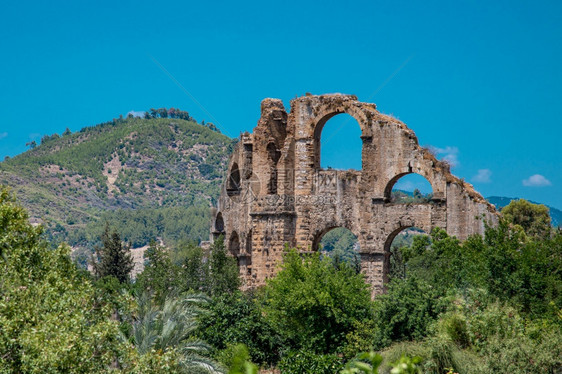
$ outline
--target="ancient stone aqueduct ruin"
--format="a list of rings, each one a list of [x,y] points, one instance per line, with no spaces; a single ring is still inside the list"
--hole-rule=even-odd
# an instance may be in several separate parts
[[[330,230],[337,227],[347,228],[357,236],[360,249],[361,270],[372,287],[373,295],[383,292],[389,265],[389,250],[394,237],[406,228],[417,227],[429,233],[433,227],[440,227],[462,240],[475,233],[484,233],[484,220],[494,223],[498,220],[496,210],[468,184],[452,175],[447,164],[438,160],[426,149],[420,147],[413,131],[397,119],[377,112],[375,104],[359,102],[355,96],[337,94],[316,96],[308,95],[291,100],[291,112],[287,113],[280,99],[264,99],[261,105],[261,117],[253,133],[243,133],[230,159],[227,179],[224,183],[211,230],[214,239],[223,234],[228,251],[237,258],[244,288],[250,288],[264,284],[265,280],[275,274],[286,246],[295,247],[304,252],[317,250],[320,239]],[[325,170],[320,167],[320,138],[323,127],[330,118],[341,113],[347,113],[356,119],[361,129],[362,149],[362,170]],[[390,199],[392,187],[402,176],[415,172],[426,178],[433,188],[433,198],[428,204],[393,204]]]

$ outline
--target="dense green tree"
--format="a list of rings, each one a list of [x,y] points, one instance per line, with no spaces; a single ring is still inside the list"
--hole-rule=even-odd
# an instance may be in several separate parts
[[[321,259],[319,254],[303,257],[295,250],[291,250],[284,258],[284,262],[277,276],[269,280],[265,289],[266,300],[265,311],[270,321],[294,349],[305,348],[318,353],[330,353],[337,352],[345,342],[346,334],[353,330],[355,322],[371,317],[371,306],[370,293],[362,275],[357,273],[349,266],[343,264],[336,269],[329,258]]]
[[[441,312],[445,311],[446,301],[442,300],[443,292],[424,281],[413,277],[408,277],[404,279],[398,279],[390,283],[387,293],[377,297],[374,302],[374,317],[375,325],[372,344],[375,348],[380,349],[395,341],[421,339],[428,335],[430,327],[437,319]]]
[[[91,264],[95,274],[98,279],[109,276],[113,276],[122,283],[130,281],[130,273],[134,266],[130,251],[130,247],[122,242],[120,236],[117,232],[110,230],[109,224],[107,224],[101,238],[102,245],[95,248],[95,256],[92,256]]]
[[[452,289],[466,290],[472,288],[482,288],[488,290],[494,297],[517,304],[525,312],[539,315],[548,311],[550,301],[562,309],[562,283],[559,275],[562,271],[562,235],[558,234],[541,238],[532,236],[528,236],[505,220],[501,220],[497,226],[487,228],[484,237],[478,235],[470,237],[463,243],[453,237],[448,236],[444,230],[435,228],[430,237],[419,236],[415,238],[412,246],[400,249],[406,261],[406,278],[414,278],[422,281],[443,294]]]
[[[148,249],[145,251],[144,256],[147,262],[142,273],[136,278],[135,287],[139,293],[146,293],[150,295],[156,305],[162,305],[168,296],[176,294],[180,288],[180,274],[181,268],[172,262],[170,257],[169,250],[160,245],[153,240]]]
[[[549,213],[549,209],[545,206],[531,203],[523,199],[513,200],[501,210],[502,215],[510,224],[519,226],[529,235],[543,238],[549,235],[551,230],[551,219]]]
[[[228,254],[222,236],[219,239],[215,240],[211,247],[208,263],[208,272],[209,276],[208,281],[208,289],[205,291],[212,296],[231,294],[237,291],[240,285],[239,272],[236,259],[229,255]]]
[[[525,237],[519,230],[512,230],[507,222],[501,221],[497,227],[487,229],[484,238],[476,236],[464,243],[463,252],[465,259],[466,269],[472,269],[466,277],[470,279],[473,286],[485,288],[494,296],[505,302],[509,302],[518,305],[523,312],[539,316],[551,310],[550,303],[554,303],[557,308],[562,308],[562,283],[560,275],[562,271],[562,235],[558,233],[545,238],[531,237]]]
[[[448,236],[445,230],[437,228],[432,231],[430,236],[424,235],[414,235],[411,247],[402,247],[401,252],[406,269],[405,271],[406,277],[421,279],[428,284],[438,288],[443,291],[451,287],[458,286],[463,286],[465,271],[467,264],[464,263],[462,245],[460,241],[454,237]]]
[[[0,246],[2,253],[0,260],[0,372],[27,373],[61,372],[72,373],[105,372],[116,355],[124,354],[124,348],[117,339],[119,332],[117,322],[110,320],[111,309],[99,304],[93,286],[87,277],[79,272],[69,257],[70,249],[65,245],[51,251],[47,242],[41,239],[42,227],[29,225],[27,212],[18,205],[6,189],[0,188]]]
[[[167,112],[166,108],[159,108],[157,111],[158,114],[160,118],[167,118],[168,116],[168,110]]]
[[[203,249],[192,244],[187,244],[181,249],[183,258],[182,261],[182,276],[183,288],[191,291],[208,292],[209,290],[207,281],[209,277],[209,267],[205,259],[205,255]]]
[[[252,295],[236,292],[231,295],[216,296],[211,302],[209,308],[209,313],[202,316],[200,336],[217,350],[222,351],[233,345],[242,344],[249,348],[249,353],[252,361],[261,365],[272,366],[278,362],[283,348],[283,342],[280,334],[274,328],[264,315],[260,304],[260,300]]]

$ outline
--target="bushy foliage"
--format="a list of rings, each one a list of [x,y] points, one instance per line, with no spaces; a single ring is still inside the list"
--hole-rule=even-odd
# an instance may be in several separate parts
[[[136,290],[140,293],[147,292],[159,305],[168,295],[177,296],[187,292],[203,293],[212,297],[220,297],[226,295],[231,295],[238,291],[240,283],[236,261],[233,257],[227,254],[222,238],[218,238],[212,245],[208,252],[204,252],[201,248],[191,244],[182,245],[175,251],[167,249],[153,242],[145,254],[146,263],[143,272],[138,275],[138,279],[135,285]]]
[[[318,254],[303,257],[294,249],[286,254],[281,269],[275,278],[270,279],[265,290],[266,299],[265,312],[275,327],[295,349],[306,348],[316,353],[323,354],[336,352],[345,342],[346,334],[353,330],[355,322],[368,318],[371,314],[371,306],[370,293],[361,275],[356,273],[352,268],[342,263],[337,269],[329,258],[321,259]]]
[[[460,241],[454,237],[449,237],[444,229],[437,228],[432,231],[430,236],[420,235],[414,237],[412,246],[408,248],[401,248],[402,255],[406,264],[406,278],[416,278],[424,281],[433,288],[438,288],[442,292],[451,287],[461,287],[465,286],[466,263],[462,263],[464,259]]]
[[[162,246],[153,241],[143,255],[147,262],[142,273],[136,278],[135,287],[139,294],[149,294],[157,305],[162,305],[167,298],[172,295],[176,295],[180,289],[181,275],[181,268],[173,263],[168,250]]]
[[[472,290],[464,295],[457,295],[449,305],[448,311],[440,316],[427,336],[417,341],[408,341],[393,344],[381,352],[384,357],[383,372],[392,361],[403,355],[420,357],[425,372],[442,373],[451,369],[459,373],[479,373],[502,372],[516,373],[539,372],[556,372],[562,368],[561,327],[559,322],[543,319],[534,321],[526,319],[513,307],[503,304],[483,290]]]
[[[42,228],[29,225],[26,211],[18,205],[5,188],[0,190],[0,246],[2,253],[0,260],[0,372],[21,372],[32,373],[55,372],[105,372],[114,359],[124,353],[124,347],[118,343],[118,324],[110,319],[111,308],[99,304],[92,283],[77,270],[69,257],[70,249],[66,246],[51,250],[46,242],[41,239]]]
[[[518,310],[511,306],[501,303],[486,295],[486,291],[473,291],[467,295],[459,298],[455,305],[458,318],[464,321],[462,325],[452,330],[445,319],[444,325],[446,337],[458,344],[457,340],[460,332],[465,347],[469,347],[482,358],[486,372],[502,371],[513,372],[555,372],[562,369],[562,320],[537,319],[530,320],[522,316]]]
[[[562,283],[559,276],[562,271],[562,233],[544,238],[523,238],[518,231],[510,230],[507,222],[501,222],[497,228],[488,228],[484,238],[474,237],[464,245],[467,255],[471,257],[470,262],[475,264],[473,272],[473,284],[485,288],[494,296],[519,306],[523,312],[530,313],[539,316],[552,310],[549,306],[551,302],[558,308],[562,308]]]
[[[250,361],[250,357],[248,349],[244,344],[238,344],[229,345],[225,350],[221,352],[221,362],[223,362],[228,369],[228,374],[258,374],[258,367]]]
[[[386,294],[381,295],[376,298],[374,304],[374,319],[375,323],[374,338],[371,344],[379,350],[394,341],[422,339],[427,336],[431,325],[445,309],[445,302],[440,298],[444,295],[436,288],[422,280],[410,277],[403,280],[396,280],[390,283]]]
[[[529,237],[517,230],[510,229],[509,223],[502,220],[497,227],[488,227],[484,237],[473,236],[463,243],[447,235],[444,230],[437,229],[432,232],[431,242],[423,237],[415,238],[413,246],[403,250],[407,261],[407,277],[419,279],[444,292],[450,289],[484,288],[494,297],[517,304],[525,312],[540,315],[550,310],[549,305],[552,301],[558,308],[562,308],[562,283],[558,275],[562,270],[562,235],[555,234],[546,238]]]
[[[524,199],[512,200],[509,204],[502,209],[502,215],[507,222],[513,225],[520,227],[523,231],[529,235],[543,238],[549,236],[551,231],[551,221],[548,208],[544,205],[534,204],[529,202]]]
[[[344,364],[342,358],[335,354],[322,354],[316,353],[308,349],[300,349],[302,350],[290,352],[284,356],[279,365],[280,371],[285,374],[328,374],[337,373],[344,368]]]
[[[341,371],[341,374],[353,374],[357,373],[372,374],[378,374],[378,369],[381,364],[383,359],[380,355],[373,351],[358,354],[354,359],[348,362],[345,366],[344,370]]]
[[[237,291],[240,284],[239,271],[236,261],[233,257],[228,255],[222,236],[214,242],[211,248],[208,264],[208,271],[209,277],[205,284],[207,285],[204,291],[212,296],[231,294]]]
[[[437,374],[446,373],[485,373],[483,364],[479,356],[467,350],[463,350],[449,341],[436,337],[431,336],[421,341],[412,341],[395,343],[381,352],[381,354],[384,358],[380,367],[381,373],[389,373],[396,364],[404,357],[418,358],[416,365],[421,370],[420,372]]]
[[[134,267],[132,257],[130,251],[130,246],[122,242],[119,233],[112,231],[107,223],[101,239],[102,245],[95,248],[95,253],[91,260],[91,265],[97,278],[112,277],[116,278],[121,283],[127,283],[130,279],[130,273]]]
[[[251,361],[266,366],[274,366],[279,360],[284,346],[280,333],[275,330],[262,311],[259,300],[251,295],[236,292],[231,295],[216,296],[210,304],[209,313],[202,316],[200,334],[203,340],[207,341],[218,351],[226,350],[231,346],[238,344],[244,344],[249,349]]]

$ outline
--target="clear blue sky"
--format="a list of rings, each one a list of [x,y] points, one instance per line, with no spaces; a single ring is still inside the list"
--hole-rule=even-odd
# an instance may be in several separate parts
[[[523,197],[562,208],[561,116],[562,88],[562,1],[438,1],[293,2],[113,1],[88,2],[4,1],[0,15],[0,156],[13,156],[25,150],[25,143],[44,134],[61,133],[67,126],[73,131],[134,111],[143,111],[151,107],[178,107],[191,113],[195,118],[216,123],[231,137],[255,127],[261,99],[275,96],[287,103],[297,95],[339,92],[357,95],[360,100],[377,103],[379,111],[397,116],[416,132],[421,144],[435,147],[440,156],[455,161],[454,173],[475,185],[484,196],[497,195]],[[337,139],[337,145],[347,145],[346,128]],[[189,95],[171,79],[170,75],[185,88]]]

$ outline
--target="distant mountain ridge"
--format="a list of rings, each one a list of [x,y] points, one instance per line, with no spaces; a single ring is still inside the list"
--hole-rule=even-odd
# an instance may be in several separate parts
[[[74,246],[85,246],[96,241],[103,221],[108,221],[134,246],[144,246],[150,239],[207,241],[210,223],[209,208],[218,197],[224,172],[235,141],[213,129],[197,123],[190,118],[150,118],[123,118],[83,129],[74,133],[67,130],[61,135],[44,136],[40,145],[31,144],[32,149],[0,163],[0,184],[8,185],[16,194],[19,200],[29,210],[32,222],[45,224],[48,238],[56,242],[65,241]]]
[[[551,219],[552,225],[556,227],[562,225],[562,211],[553,207],[544,204],[529,200],[532,204],[540,204],[544,205],[549,208]],[[500,209],[508,205],[511,201],[515,200],[519,200],[519,198],[513,198],[497,196],[491,196],[486,198],[490,203],[496,206],[496,208]]]

